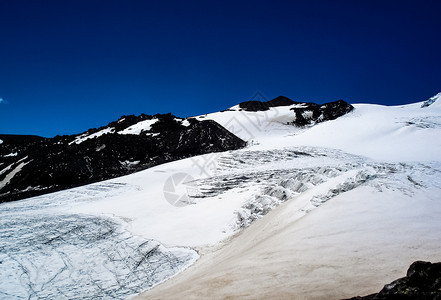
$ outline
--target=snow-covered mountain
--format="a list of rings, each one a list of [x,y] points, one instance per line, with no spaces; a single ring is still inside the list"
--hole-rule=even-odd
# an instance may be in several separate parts
[[[11,201],[121,176],[145,169],[163,163],[196,155],[242,148],[247,144],[213,120],[205,120],[201,118],[180,119],[170,114],[150,116],[143,114],[139,116],[125,116],[98,129],[91,129],[81,134],[69,136],[59,136],[49,139],[32,136],[20,136],[0,135],[4,142],[0,148],[0,202]],[[261,108],[267,106],[297,104],[288,115],[287,119],[292,125],[303,126],[336,118],[352,110],[352,106],[343,101],[338,101],[320,106],[313,103],[297,103],[283,96],[266,102],[252,101],[239,104],[245,110],[253,109],[256,104]]]
[[[8,298],[122,298],[148,290],[136,298],[145,299],[304,298],[337,299],[373,293],[381,289],[384,284],[404,275],[408,266],[415,260],[440,261],[441,197],[441,93],[429,101],[394,107],[359,104],[344,108],[339,104],[324,106],[290,102],[280,98],[276,104],[240,104],[225,111],[196,117],[195,121],[212,120],[248,144],[245,148],[199,155],[159,165],[133,174],[41,196],[0,205],[0,294]],[[342,108],[343,116],[336,118],[329,117],[326,107]],[[150,118],[131,124],[144,122],[127,131],[154,127]],[[73,144],[97,140],[78,135],[68,142]],[[299,119],[302,126],[292,126]]]

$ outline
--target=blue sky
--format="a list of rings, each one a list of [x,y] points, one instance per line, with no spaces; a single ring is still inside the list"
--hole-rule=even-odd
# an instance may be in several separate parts
[[[33,134],[51,137],[57,134],[71,134],[107,124],[125,114],[140,114],[171,113],[183,117],[221,110],[248,99],[259,90],[269,99],[282,95],[298,101],[326,102],[342,99],[352,103],[366,102],[392,105],[423,101],[441,90],[441,1],[172,1],[165,1],[21,0],[0,0],[0,99],[0,133],[19,134]]]

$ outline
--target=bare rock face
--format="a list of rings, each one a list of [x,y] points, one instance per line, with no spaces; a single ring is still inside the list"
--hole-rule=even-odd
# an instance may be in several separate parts
[[[123,116],[119,120],[97,129],[91,129],[81,134],[68,136],[57,136],[53,138],[45,138],[33,136],[5,135],[0,135],[3,142],[0,146],[0,202],[12,201],[125,175],[167,162],[201,154],[237,149],[245,146],[246,142],[237,137],[214,121],[199,121],[195,119],[181,119],[169,114],[150,116],[146,115],[134,116]],[[153,124],[131,134],[120,134],[126,129],[146,121]]]
[[[441,262],[435,263],[420,261],[415,261],[409,268],[407,272],[407,276],[396,280],[389,284],[386,284],[382,290],[378,293],[362,297],[354,297],[349,300],[391,300],[400,299],[425,300],[434,299],[438,300],[441,299]]]
[[[318,123],[331,120],[334,120],[352,111],[354,107],[342,100],[338,100],[338,101],[326,103],[322,105],[320,105],[313,103],[306,103],[290,109],[294,111],[296,117],[295,121],[293,121],[292,125],[303,126],[312,125]]]
[[[289,106],[293,104],[297,104],[301,102],[296,102],[288,98],[283,96],[280,96],[272,100],[264,102],[260,101],[246,101],[239,104],[239,107],[244,110],[247,111],[255,112],[260,111],[265,111],[272,107],[285,106]]]

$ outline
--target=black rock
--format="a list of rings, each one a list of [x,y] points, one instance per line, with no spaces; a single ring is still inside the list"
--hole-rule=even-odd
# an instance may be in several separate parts
[[[0,140],[7,144],[7,143],[26,144],[32,142],[40,141],[46,139],[44,138],[39,136],[31,135],[20,135],[4,134],[0,134]]]
[[[378,293],[362,297],[358,296],[350,299],[354,300],[383,300],[406,299],[425,300],[432,299],[441,300],[441,262],[435,263],[420,261],[415,261],[409,268],[407,272],[407,276],[396,280],[389,284],[385,285],[383,289]]]
[[[263,102],[261,101],[246,101],[239,104],[239,107],[245,111],[255,112],[260,111],[265,111],[269,109],[271,107],[283,106],[287,106],[298,103],[288,98],[283,96],[280,96],[272,100]]]
[[[268,110],[272,107],[287,106],[297,104],[295,107],[291,108],[295,116],[294,120],[291,124],[298,126],[303,126],[312,125],[321,122],[335,119],[348,113],[354,109],[354,107],[342,100],[326,103],[322,105],[311,103],[307,103],[297,102],[283,96],[280,96],[272,100],[263,102],[261,101],[248,101],[240,103],[239,106],[242,110],[251,112],[264,111]]]
[[[346,114],[352,111],[354,107],[342,100],[338,100],[338,101],[326,103],[322,105],[320,105],[313,103],[306,103],[302,104],[290,109],[294,111],[296,118],[292,123],[293,125],[302,126],[312,125],[318,123],[326,121],[333,120]]]

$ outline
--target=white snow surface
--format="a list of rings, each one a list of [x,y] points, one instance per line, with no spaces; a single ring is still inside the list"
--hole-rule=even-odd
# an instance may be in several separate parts
[[[142,132],[151,130],[151,126],[159,120],[155,118],[154,118],[153,119],[141,121],[125,129],[118,132],[118,134],[131,134],[138,135]],[[190,125],[189,121],[185,119],[175,118],[176,121],[180,122],[184,126],[188,126]],[[158,133],[149,133],[149,134],[154,136],[160,134]]]
[[[186,119],[182,120],[180,119],[182,125],[186,127],[190,126],[190,122]]]
[[[437,101],[427,107],[421,108],[423,102],[400,106],[386,106],[366,104],[354,104],[355,110],[348,114],[333,121],[320,123],[310,128],[300,128],[294,129],[283,124],[291,121],[295,118],[290,110],[291,106],[271,108],[266,112],[227,111],[205,115],[204,118],[214,120],[245,140],[255,144],[260,143],[259,149],[270,149],[274,147],[287,147],[298,145],[333,148],[379,160],[396,161],[424,161],[441,160],[441,141],[439,133],[441,126],[441,105],[434,105],[441,102]],[[441,93],[431,98],[441,98]]]
[[[105,128],[95,133],[91,134],[86,133],[79,136],[73,141],[69,143],[69,145],[73,143],[79,144],[89,139],[92,139],[108,133],[112,133],[116,130],[113,128]]]
[[[195,265],[173,278],[138,297],[147,299],[256,298],[343,298],[379,291],[384,284],[404,275],[406,268],[415,260],[440,261],[441,199],[441,108],[435,105],[421,108],[422,102],[410,105],[393,107],[358,104],[353,112],[336,120],[321,123],[309,128],[298,128],[286,124],[294,118],[288,107],[273,108],[265,112],[244,112],[235,107],[227,111],[196,117],[215,120],[249,143],[248,148],[222,153],[212,153],[165,164],[134,174],[90,185],[11,203],[1,204],[0,255],[0,294],[33,299],[67,298],[71,295],[122,298],[149,288],[185,269],[202,255]],[[169,204],[179,198],[189,205],[177,206]],[[87,255],[78,255],[78,245],[87,250]],[[150,249],[156,249],[157,258],[149,258]],[[137,250],[145,242],[146,251]],[[147,266],[158,261],[153,270]],[[57,294],[62,289],[68,296]],[[34,221],[24,222],[31,217]]]
[[[15,152],[2,156],[5,157],[13,157],[18,155],[18,153],[16,152]]]
[[[145,120],[137,123],[123,130],[118,132],[118,134],[130,134],[139,135],[142,131],[146,131],[150,130],[152,125],[158,121],[158,119],[152,119],[148,120]]]
[[[26,162],[22,162],[16,166],[13,170],[6,175],[4,179],[0,181],[0,190],[3,189],[16,174],[21,171],[21,169],[28,163]],[[0,172],[3,173],[4,173],[5,169]]]

